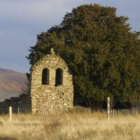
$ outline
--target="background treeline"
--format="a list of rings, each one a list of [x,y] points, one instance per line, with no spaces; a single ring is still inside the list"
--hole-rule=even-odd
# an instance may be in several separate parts
[[[73,74],[74,92],[74,98],[75,104],[85,105],[94,109],[98,109],[102,108],[107,96],[109,96],[113,99],[112,102],[112,106],[118,107],[120,104],[120,107],[138,107],[140,102],[140,37],[140,32],[132,32],[129,24],[128,23],[128,18],[123,16],[116,16],[116,8],[112,7],[104,7],[97,4],[93,5],[83,5],[73,9],[71,13],[67,13],[64,18],[61,24],[57,26],[50,28],[47,32],[43,32],[37,36],[37,41],[36,45],[30,48],[30,53],[28,57],[27,57],[31,65],[32,65],[42,57],[50,52],[50,48],[54,48],[55,52],[61,56],[66,62],[71,70]]]

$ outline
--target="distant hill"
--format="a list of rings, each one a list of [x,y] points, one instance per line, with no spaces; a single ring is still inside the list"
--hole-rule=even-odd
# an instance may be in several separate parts
[[[26,74],[21,73],[10,70],[8,70],[0,68],[0,102],[6,99],[10,99],[12,97],[16,97],[23,93],[23,92],[27,91],[27,88],[29,83],[27,79]]]

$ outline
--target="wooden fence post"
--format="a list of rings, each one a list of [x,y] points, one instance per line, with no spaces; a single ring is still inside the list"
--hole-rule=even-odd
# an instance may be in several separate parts
[[[107,108],[108,120],[110,119],[110,97],[107,97]]]
[[[9,109],[9,120],[12,121],[12,106],[10,106]]]
[[[18,115],[20,112],[20,108],[18,106]]]

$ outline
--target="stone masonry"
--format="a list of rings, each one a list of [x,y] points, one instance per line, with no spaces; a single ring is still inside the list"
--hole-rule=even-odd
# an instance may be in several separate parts
[[[72,76],[69,70],[67,65],[63,59],[60,56],[56,55],[53,49],[51,49],[51,54],[48,54],[45,56],[32,66],[31,71],[31,86],[30,92],[31,100],[31,109],[32,113],[47,114],[45,113],[56,112],[61,112],[66,111],[73,107],[73,87]],[[45,82],[43,84],[43,81],[45,75],[47,77]],[[47,69],[47,71],[46,75],[42,72],[46,69]]]

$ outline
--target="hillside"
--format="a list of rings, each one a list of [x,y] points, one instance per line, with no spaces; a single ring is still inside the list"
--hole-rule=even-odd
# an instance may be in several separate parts
[[[26,74],[21,73],[10,70],[8,70],[0,68],[0,101],[2,101],[6,99],[8,99],[12,97],[16,97],[23,93],[23,92],[27,90],[28,84],[29,84],[27,79]]]

